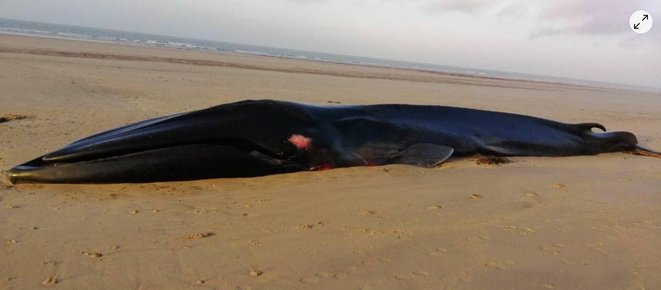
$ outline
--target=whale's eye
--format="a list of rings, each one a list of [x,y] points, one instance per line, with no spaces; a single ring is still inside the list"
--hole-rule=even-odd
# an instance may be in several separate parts
[[[311,148],[312,143],[312,139],[303,135],[296,134],[292,134],[288,139],[289,142],[297,148],[301,150],[307,150]]]

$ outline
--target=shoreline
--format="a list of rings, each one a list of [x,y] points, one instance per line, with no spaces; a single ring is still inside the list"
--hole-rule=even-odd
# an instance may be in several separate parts
[[[271,55],[257,52],[253,53],[213,49],[193,48],[183,48],[154,45],[153,46],[140,43],[132,43],[108,40],[108,41],[101,40],[72,38],[44,35],[33,35],[25,33],[20,33],[0,32],[1,35],[24,37],[31,37],[69,41],[75,41],[134,47],[167,49],[225,55],[226,54],[244,56],[262,57],[297,61],[343,65],[380,69],[391,69],[416,72],[426,74],[436,74],[440,75],[501,81],[522,82],[527,82],[539,84],[560,85],[579,88],[594,89],[613,89],[627,91],[636,91],[656,93],[661,92],[661,88],[654,88],[620,84],[591,81],[572,79],[552,81],[545,81],[522,78],[512,78],[475,74],[455,72],[447,72],[429,69],[423,69],[375,64],[346,62],[318,59],[291,57],[283,55]],[[85,55],[76,55],[64,51],[46,50],[27,52],[14,51],[0,47],[0,53],[29,53],[45,55],[80,57]],[[90,54],[85,57],[110,58],[114,58],[124,60],[131,60],[130,57],[119,55],[100,55]],[[182,62],[184,60],[163,58],[162,59],[154,58],[150,60],[146,59],[133,58],[133,60]],[[186,60],[192,64],[207,65],[213,65],[212,63],[192,60]],[[529,75],[533,78],[554,78],[554,77],[538,75]],[[261,69],[258,67],[243,67],[249,69]],[[473,70],[473,68],[457,68],[460,69]],[[300,71],[304,73],[314,73],[307,71]],[[229,65],[227,64],[217,63],[217,65]]]

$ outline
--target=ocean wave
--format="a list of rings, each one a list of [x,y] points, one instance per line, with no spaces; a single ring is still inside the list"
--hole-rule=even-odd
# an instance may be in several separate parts
[[[569,85],[635,88],[631,86],[543,76],[509,72],[505,72],[431,64],[379,59],[363,57],[295,50],[215,41],[203,40],[121,31],[64,25],[5,19],[0,19],[0,33],[29,35],[102,42],[121,43],[152,47],[162,47],[189,50],[231,52],[241,54],[283,58],[311,61],[394,68],[480,77],[508,79],[542,82],[564,83]]]

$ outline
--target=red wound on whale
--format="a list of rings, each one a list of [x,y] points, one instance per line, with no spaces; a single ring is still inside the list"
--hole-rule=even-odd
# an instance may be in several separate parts
[[[311,139],[305,136],[297,134],[294,134],[288,138],[288,141],[299,149],[303,150],[307,150],[310,149],[312,141]]]

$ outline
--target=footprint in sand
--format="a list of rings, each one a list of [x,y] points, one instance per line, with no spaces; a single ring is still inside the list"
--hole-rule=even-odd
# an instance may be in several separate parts
[[[483,196],[479,194],[470,194],[468,198],[472,200],[475,200],[483,198]]]
[[[564,244],[553,244],[551,245],[544,245],[540,247],[541,250],[552,254],[555,255],[559,255],[561,254],[561,250],[566,247]]]
[[[103,257],[103,254],[98,252],[93,252],[83,251],[80,253],[91,258],[98,258],[96,259]]]
[[[347,278],[348,276],[348,275],[344,273],[327,272],[323,272],[316,275],[326,278],[332,278],[340,280],[343,280]],[[350,271],[354,271],[356,270],[352,270]]]
[[[516,232],[520,235],[525,236],[533,234],[538,232],[538,230],[534,228],[528,227],[520,227],[512,225],[508,225],[510,226],[506,226],[502,229],[509,231],[513,231]]]
[[[327,279],[329,278],[341,280],[347,279],[348,275],[344,273],[326,272],[320,272],[322,273],[317,273],[313,275],[300,278],[300,282],[308,284],[313,284],[317,283],[323,279]]]
[[[315,224],[305,224],[297,226],[298,229],[313,229],[317,227],[321,227],[326,225],[326,222],[322,221],[320,221]]]
[[[262,276],[264,272],[260,270],[254,269],[252,269],[249,274],[253,277],[257,277]]]
[[[53,285],[59,283],[59,280],[56,278],[51,276],[51,277],[46,278],[42,283],[44,285]]]
[[[187,239],[194,240],[210,237],[215,235],[214,233],[210,232],[204,232],[200,233],[197,233],[191,234],[187,236]]]
[[[307,276],[305,277],[301,277],[299,281],[303,283],[309,284],[313,284],[317,283],[322,279],[316,276]]]
[[[441,248],[437,248],[432,251],[427,253],[428,256],[439,257],[443,255],[443,254],[447,252],[447,249]]]
[[[559,190],[566,190],[568,187],[566,185],[559,183],[555,183],[551,185],[551,188]]]
[[[407,280],[424,276],[429,276],[429,273],[425,271],[412,271],[414,272],[404,273],[400,273],[395,275],[395,278],[399,280]]]
[[[513,261],[492,261],[484,264],[484,266],[501,270],[505,270],[510,269],[508,268],[516,263]]]

